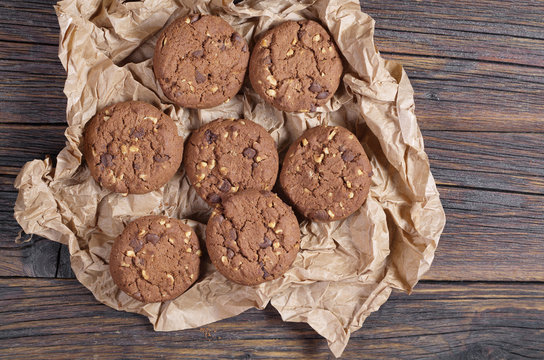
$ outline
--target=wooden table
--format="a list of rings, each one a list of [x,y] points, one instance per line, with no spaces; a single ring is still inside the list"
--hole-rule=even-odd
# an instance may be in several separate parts
[[[353,335],[343,358],[544,358],[544,0],[425,0],[362,1],[362,7],[377,20],[376,42],[385,57],[403,62],[415,88],[417,113],[448,221],[432,267],[411,296],[395,292],[389,301],[366,321],[364,327]],[[249,311],[239,316],[198,329],[157,334],[144,317],[112,310],[100,303],[72,277],[66,248],[37,236],[20,245],[13,241],[20,230],[11,212],[17,195],[11,184],[24,162],[58,152],[64,145],[65,114],[64,71],[57,57],[58,27],[51,0],[0,0],[0,358],[59,358],[123,357],[260,358],[331,358],[325,342],[307,324],[283,323],[273,308]]]

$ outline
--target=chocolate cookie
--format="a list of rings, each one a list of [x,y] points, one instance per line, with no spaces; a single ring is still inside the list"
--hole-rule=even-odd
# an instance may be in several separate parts
[[[246,189],[271,190],[276,181],[278,170],[278,154],[274,140],[263,127],[249,120],[219,119],[203,126],[192,134],[186,146],[184,166],[189,179],[199,195],[211,205],[218,204],[225,198],[233,194]]]
[[[118,287],[132,297],[145,303],[166,301],[176,298],[191,286],[198,279],[201,252],[198,239],[191,227],[176,219],[169,218],[165,216],[146,216],[129,223],[113,244],[111,251],[109,264],[111,276]]]
[[[344,219],[362,206],[368,195],[372,173],[371,166],[362,146],[354,134],[342,127],[333,127],[319,126],[308,130],[290,146],[284,160],[280,178],[281,187],[289,199],[299,212],[309,219],[322,222]]]
[[[254,285],[280,277],[287,271],[293,262],[300,248],[300,234],[299,225],[293,211],[274,194],[267,191],[247,190],[225,200],[220,208],[214,210],[208,222],[206,233],[206,244],[211,261],[224,276],[237,283],[244,285]]]
[[[155,190],[164,185],[175,173],[181,164],[183,149],[183,138],[178,135],[177,127],[171,118],[153,106],[144,102],[130,101],[109,106],[96,114],[86,126],[84,134],[83,152],[92,176],[102,186],[114,192],[138,194],[145,193]]]
[[[249,56],[248,46],[244,38],[237,33],[227,22],[217,16],[201,15],[197,14],[179,18],[169,25],[161,34],[156,44],[153,63],[154,73],[165,95],[175,103],[181,106],[191,108],[208,108],[216,106],[233,97],[241,88],[247,68]]]
[[[256,44],[252,52],[249,66],[251,83],[256,92],[265,100],[280,110],[292,112],[314,112],[316,108],[330,99],[338,88],[342,71],[342,63],[333,40],[322,26],[310,20],[296,22],[292,21],[285,22],[265,33]]]

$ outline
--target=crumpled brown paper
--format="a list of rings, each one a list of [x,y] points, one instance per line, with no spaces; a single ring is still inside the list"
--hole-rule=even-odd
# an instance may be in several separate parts
[[[156,330],[163,331],[193,328],[236,315],[252,307],[264,308],[270,301],[285,321],[306,322],[325,338],[335,356],[341,355],[352,332],[360,328],[366,318],[386,301],[393,288],[409,292],[430,266],[445,222],[445,218],[414,113],[413,90],[402,66],[379,57],[373,41],[374,20],[361,11],[357,1],[327,0],[305,1],[279,0],[265,1],[249,0],[237,5],[225,0],[150,0],[126,3],[110,0],[63,0],[55,6],[61,30],[59,56],[68,74],[64,91],[67,97],[67,145],[58,155],[55,169],[49,159],[32,161],[25,165],[14,184],[20,191],[15,207],[15,217],[26,232],[37,234],[69,246],[72,268],[78,279],[100,301],[116,309],[139,313],[148,317]],[[104,190],[91,178],[79,148],[83,127],[100,108],[125,100],[143,100],[158,106],[175,120],[181,135],[186,137],[190,131],[218,117],[244,117],[263,125],[274,137],[281,152],[308,127],[326,123],[347,126],[361,138],[372,164],[374,173],[369,198],[363,207],[348,219],[327,224],[305,222],[301,223],[302,247],[293,267],[282,278],[253,287],[241,286],[226,280],[208,261],[202,276],[192,288],[173,301],[143,305],[120,291],[110,277],[107,263],[112,242],[129,221],[148,214],[162,214],[185,219],[196,228],[202,240],[210,208],[197,196],[181,171],[161,190],[147,194],[123,196]],[[252,44],[261,32],[285,20],[317,19],[329,29],[344,57],[345,73],[341,88],[332,100],[315,115],[283,113],[263,102],[246,82],[242,94],[217,108],[195,111],[172,106],[159,88],[152,71],[152,57],[155,41],[165,24],[192,11],[215,14],[224,18]]]

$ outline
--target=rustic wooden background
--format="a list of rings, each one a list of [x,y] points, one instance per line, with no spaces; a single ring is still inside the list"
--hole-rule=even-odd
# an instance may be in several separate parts
[[[417,113],[448,221],[432,268],[411,296],[397,293],[353,335],[343,358],[544,358],[544,1],[540,0],[387,0],[362,0],[362,8],[376,19],[376,42],[384,57],[402,61],[415,89]],[[62,93],[65,73],[57,57],[58,27],[52,0],[0,0],[0,358],[92,358],[176,357],[207,358],[331,358],[325,342],[308,325],[283,322],[273,308],[251,312],[198,329],[156,334],[144,317],[115,311],[97,302],[90,293],[74,279],[65,247],[36,236],[23,245],[13,242],[20,230],[11,212],[17,195],[12,183],[24,162],[58,152],[64,145],[66,96]]]

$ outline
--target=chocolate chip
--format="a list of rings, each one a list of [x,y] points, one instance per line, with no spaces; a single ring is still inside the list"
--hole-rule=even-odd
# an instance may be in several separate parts
[[[231,190],[232,184],[226,179],[224,179],[222,184],[220,185],[218,189],[223,192],[229,192]]]
[[[267,65],[271,64],[272,62],[272,60],[270,56],[267,56],[264,60],[264,64]]]
[[[232,227],[229,231],[229,238],[234,241],[238,239],[238,235],[235,229],[233,228]]]
[[[145,266],[146,262],[144,258],[137,258],[136,261],[137,265],[144,266]]]
[[[209,129],[205,131],[205,140],[206,140],[208,144],[210,144],[216,141],[218,137],[218,135],[217,135],[210,130]]]
[[[156,244],[157,244],[160,239],[161,238],[157,235],[152,233],[148,233],[145,237],[145,240],[148,242],[150,242],[155,245]]]
[[[209,202],[216,204],[221,202],[221,198],[218,194],[212,193],[214,194],[211,194],[207,197]]]
[[[312,103],[310,106],[310,107],[309,111],[311,112],[315,112],[317,110],[316,105]]]
[[[328,220],[329,220],[329,217],[326,211],[324,210],[318,210],[314,212],[312,217],[318,220],[323,220],[321,221]]]
[[[113,157],[112,155],[108,153],[105,153],[100,156],[100,163],[107,167],[109,167],[113,165],[112,159],[113,161]]]
[[[234,42],[235,41],[239,42],[242,41],[242,37],[236,32],[234,32],[231,36],[231,40]]]
[[[160,162],[168,161],[170,158],[171,157],[167,155],[155,154],[153,158],[155,162],[161,163]]]
[[[249,159],[253,159],[257,153],[256,150],[250,147],[248,147],[243,150],[243,156],[244,156]]]
[[[199,58],[203,56],[204,55],[204,51],[201,49],[199,50],[197,50],[192,53],[193,56]]]
[[[133,248],[135,252],[137,252],[141,250],[143,246],[143,243],[138,239],[137,238],[133,238],[129,243],[129,245]]]
[[[138,129],[134,128],[131,133],[130,136],[131,137],[138,138],[138,139],[142,138],[145,134],[145,130],[143,129]]]
[[[263,278],[269,277],[270,275],[264,267],[264,263],[263,262],[259,262],[260,267],[263,272]]]
[[[243,48],[242,46],[242,51],[245,52],[249,51],[248,50],[248,48],[247,44],[244,44]]]
[[[252,165],[252,169],[255,169],[258,165],[258,163],[254,162]]]
[[[317,82],[314,82],[310,85],[309,90],[314,93],[318,93],[321,92],[322,88]]]
[[[227,250],[227,256],[230,260],[231,259],[233,258],[235,254],[234,251],[229,248]]]
[[[139,163],[134,162],[133,165],[133,169],[135,170],[139,170],[141,167]]]
[[[264,242],[259,245],[261,249],[264,249],[272,245],[272,242],[265,234],[264,238]]]
[[[192,16],[190,22],[193,23],[199,20],[200,18],[200,14],[195,14],[193,15]]]
[[[195,79],[197,84],[200,84],[206,81],[207,80],[207,76],[204,75],[197,70],[195,70]]]
[[[322,91],[324,92],[320,92],[316,97],[318,99],[324,99],[328,97],[329,96],[329,92],[327,91]]]
[[[302,30],[299,30],[297,34],[298,40],[302,40],[303,37],[306,32],[307,31],[300,29]]]
[[[342,160],[344,160],[346,162],[350,162],[355,158],[355,154],[351,151],[349,150],[347,150],[343,152],[341,156]]]

